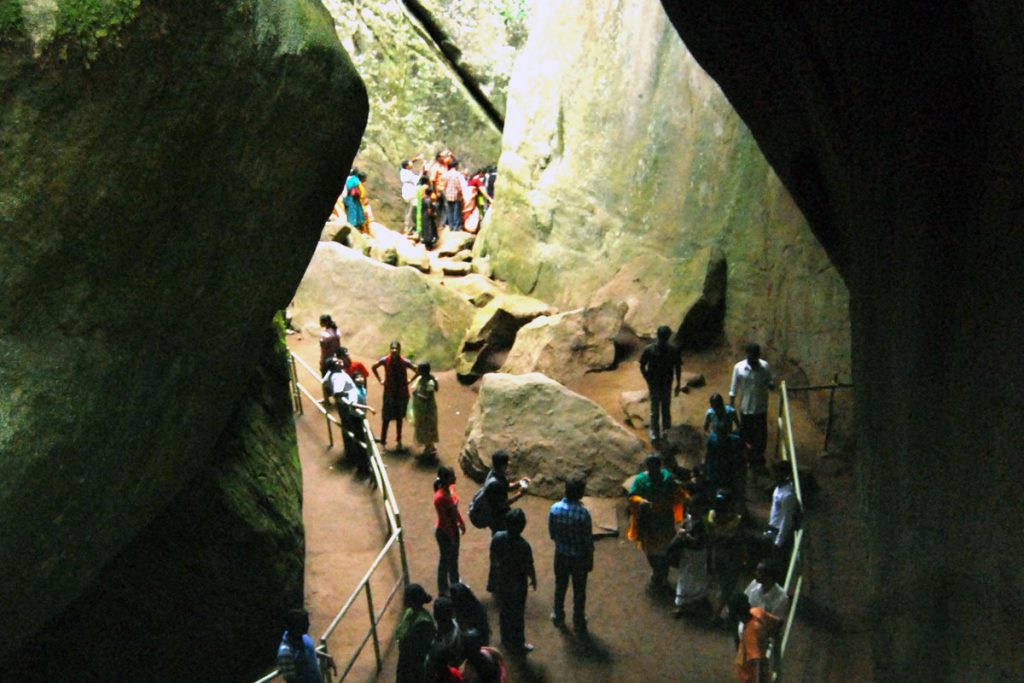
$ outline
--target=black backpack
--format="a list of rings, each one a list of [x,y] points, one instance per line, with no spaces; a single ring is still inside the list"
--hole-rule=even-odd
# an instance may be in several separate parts
[[[468,507],[468,513],[471,523],[478,528],[489,528],[492,516],[491,503],[486,493],[487,484],[486,480],[485,483],[473,496]]]

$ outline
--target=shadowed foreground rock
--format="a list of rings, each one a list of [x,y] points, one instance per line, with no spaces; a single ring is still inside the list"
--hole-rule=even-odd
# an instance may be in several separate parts
[[[314,0],[96,2],[76,13],[83,3],[6,3],[0,23],[0,308],[0,387],[0,503],[1,663],[29,639],[47,641],[38,631],[75,600],[93,591],[132,606],[141,592],[189,605],[165,575],[117,565],[136,561],[158,526],[167,536],[166,571],[189,571],[215,620],[198,609],[178,613],[177,629],[189,632],[197,661],[226,650],[224,620],[237,613],[237,637],[265,643],[267,613],[254,614],[247,605],[265,601],[269,611],[300,594],[299,541],[282,543],[258,531],[270,519],[287,520],[280,532],[291,535],[298,512],[297,474],[257,477],[250,456],[263,468],[296,466],[273,420],[250,435],[244,404],[266,390],[253,376],[265,345],[263,330],[295,289],[359,141],[366,115],[366,93],[334,34],[329,17]],[[248,540],[246,558],[282,555],[252,568],[267,574],[251,594],[215,577],[225,560],[208,549],[223,548],[221,535]],[[188,677],[156,649],[138,652],[163,679]],[[205,492],[204,510],[174,508],[186,489]],[[136,650],[131,629],[119,644],[122,653]],[[127,585],[94,585],[125,575],[133,577]],[[118,679],[119,662],[111,658],[107,680]],[[110,642],[114,635],[94,630],[86,637]],[[255,663],[243,662],[238,671],[247,676]],[[68,673],[75,670],[75,658],[65,654]]]
[[[644,444],[614,420],[598,405],[539,373],[520,375],[493,373],[483,376],[478,399],[467,423],[466,438],[458,460],[463,470],[471,478],[482,481],[490,466],[490,456],[500,448],[512,454],[510,478],[527,476],[533,479],[530,492],[550,498],[560,498],[564,491],[564,479],[574,473],[587,475],[587,491],[594,495],[609,496],[618,495],[621,481],[640,466],[644,450]]]
[[[716,80],[751,129],[765,155],[797,201],[849,288],[855,394],[859,437],[858,482],[869,529],[869,557],[874,590],[870,596],[876,681],[1024,681],[1024,660],[997,635],[1018,632],[1024,577],[1020,538],[1024,522],[1024,462],[1019,449],[1024,377],[1018,350],[1024,331],[1024,221],[1021,178],[1024,121],[1019,112],[1024,83],[1024,5],[1013,2],[878,3],[764,2],[663,2],[689,49]],[[835,652],[838,669],[847,653]]]

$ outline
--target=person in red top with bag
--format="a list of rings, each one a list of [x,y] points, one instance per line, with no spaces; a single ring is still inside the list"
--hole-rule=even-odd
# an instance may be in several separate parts
[[[437,574],[438,592],[446,595],[449,591],[449,585],[460,582],[458,565],[460,541],[460,534],[465,534],[466,526],[458,507],[458,498],[454,491],[456,476],[452,467],[440,466],[434,484],[434,504],[437,515],[437,522],[435,526],[435,535],[439,548],[439,558]]]
[[[402,451],[402,426],[408,405],[410,393],[409,384],[418,374],[416,367],[407,359],[401,355],[401,344],[397,341],[391,341],[389,355],[380,358],[371,368],[375,377],[383,386],[382,430],[380,440],[381,445],[386,448],[388,426],[393,419],[396,423],[397,450]],[[385,368],[385,378],[381,378],[378,372],[379,367]],[[407,370],[413,370],[412,378],[408,377]]]

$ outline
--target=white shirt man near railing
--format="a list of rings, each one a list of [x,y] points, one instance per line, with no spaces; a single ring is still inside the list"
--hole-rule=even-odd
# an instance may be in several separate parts
[[[729,393],[731,406],[735,406],[737,395],[740,397],[739,404],[740,429],[743,442],[748,445],[752,465],[760,469],[764,467],[764,458],[767,441],[767,419],[769,391],[775,388],[774,380],[768,363],[760,358],[760,345],[753,343],[746,346],[746,359],[735,364]]]
[[[771,561],[776,568],[787,567],[793,547],[793,537],[798,521],[800,506],[795,494],[791,471],[791,464],[787,462],[777,462],[773,469],[776,481],[766,536],[771,543]]]
[[[327,364],[327,371],[323,379],[325,390],[329,390],[330,395],[334,398],[340,421],[346,459],[353,463],[364,477],[369,474],[369,454],[364,440],[368,438],[364,426],[364,414],[358,409],[359,391],[353,379],[343,370],[339,358],[330,358]]]

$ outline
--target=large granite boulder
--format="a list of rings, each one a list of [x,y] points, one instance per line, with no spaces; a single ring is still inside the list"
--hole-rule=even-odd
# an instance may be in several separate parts
[[[707,313],[689,326],[704,331],[705,343],[720,341],[738,347],[751,340],[760,342],[778,370],[797,370],[817,382],[850,371],[847,290],[797,208],[759,151],[757,143],[718,88],[686,51],[657,0],[594,0],[590,2],[555,0],[535,6],[530,35],[513,70],[499,172],[499,197],[475,245],[476,255],[489,256],[495,275],[527,294],[548,301],[564,310],[610,299],[630,303],[627,321],[640,336],[651,337],[660,323],[678,329],[694,306]],[[720,289],[727,279],[727,297],[698,304],[713,283]]]
[[[627,306],[624,302],[608,302],[602,305],[566,312],[551,316],[541,316],[521,327],[516,334],[515,341],[499,372],[514,374],[540,372],[563,384],[578,379],[588,372],[608,369],[614,365],[616,358],[616,340],[621,330]]]
[[[361,135],[367,108],[365,90],[341,47],[321,6],[314,0],[130,2],[53,3],[13,1],[0,12],[0,148],[0,343],[0,519],[0,586],[4,586],[0,663],[22,658],[13,654],[71,603],[87,592],[155,519],[190,514],[171,506],[179,494],[224,455],[215,451],[230,435],[261,351],[261,333],[276,311],[286,305],[317,240]],[[285,552],[289,557],[255,565],[267,573],[265,586],[248,595],[212,580],[208,604],[223,612],[246,613],[251,602],[280,606],[280,588],[293,600],[303,579],[296,544],[274,544],[256,540],[248,554]],[[295,521],[299,496],[294,475],[265,485],[212,486],[252,513],[223,520],[223,533],[249,539],[263,518],[254,508],[274,499],[269,515]],[[256,622],[241,617],[229,642],[207,617],[187,620],[198,663],[243,639],[266,639],[265,613]],[[206,549],[223,541],[192,529],[173,559],[200,575],[215,572]],[[149,669],[171,679],[195,673],[161,667],[159,647]],[[155,578],[122,588],[121,594],[161,590]],[[112,639],[108,632],[93,632],[78,647]],[[128,632],[121,651],[137,651]],[[252,662],[240,663],[240,676],[252,674]],[[77,659],[59,644],[72,670]],[[286,455],[281,467],[297,467]]]
[[[428,361],[436,371],[453,368],[462,338],[473,320],[474,308],[466,300],[412,268],[391,266],[366,257],[337,243],[320,242],[295,295],[294,326],[312,332],[319,332],[318,320],[322,313],[329,313],[338,325],[342,343],[355,353],[372,356],[385,354],[392,339],[402,341],[404,355],[419,361]]]
[[[504,360],[505,355],[513,345],[518,330],[528,322],[540,316],[555,314],[555,309],[544,301],[516,294],[501,294],[476,312],[460,346],[456,367],[458,373],[462,378],[470,379],[498,369]]]
[[[443,285],[457,293],[475,306],[484,307],[498,296],[506,292],[500,284],[482,275],[474,273],[457,279],[450,279],[443,281]]]
[[[437,0],[407,0],[400,2],[352,2],[348,0],[324,0],[335,19],[336,32],[365,80],[373,85],[369,92],[371,106],[366,138],[354,163],[369,174],[366,185],[375,220],[396,228],[402,225],[406,206],[401,198],[398,170],[401,161],[421,153],[429,162],[442,149],[452,149],[466,168],[474,169],[496,162],[500,153],[506,85],[517,46],[522,43],[524,30],[518,10],[512,10],[507,27],[502,6],[480,0],[441,1]]]
[[[458,461],[467,476],[481,482],[490,467],[490,457],[496,450],[505,450],[512,454],[510,472],[513,477],[532,477],[531,493],[551,498],[560,498],[564,491],[564,479],[573,474],[586,474],[588,494],[604,496],[616,496],[623,479],[640,468],[644,452],[643,443],[610,417],[600,406],[540,373],[517,375],[493,373],[483,377],[478,397],[466,426],[466,437]]]
[[[694,3],[665,0],[664,5],[683,38],[747,122],[765,154],[788,187],[849,287],[858,436],[857,480],[868,531],[863,557],[870,569],[871,587],[860,594],[869,617],[875,672],[864,672],[868,681],[1024,681],[1024,658],[1005,651],[1005,642],[992,634],[1013,633],[1017,627],[1024,574],[1019,541],[1024,522],[1024,461],[1020,454],[1020,417],[1024,412],[1024,370],[1014,355],[1024,331],[1024,219],[1020,173],[1024,128],[1019,105],[1024,87],[1024,53],[1020,48],[1024,6],[1017,2],[881,3]],[[849,663],[849,651],[835,651],[829,668],[838,672]],[[821,325],[807,329],[807,343],[820,343]]]

